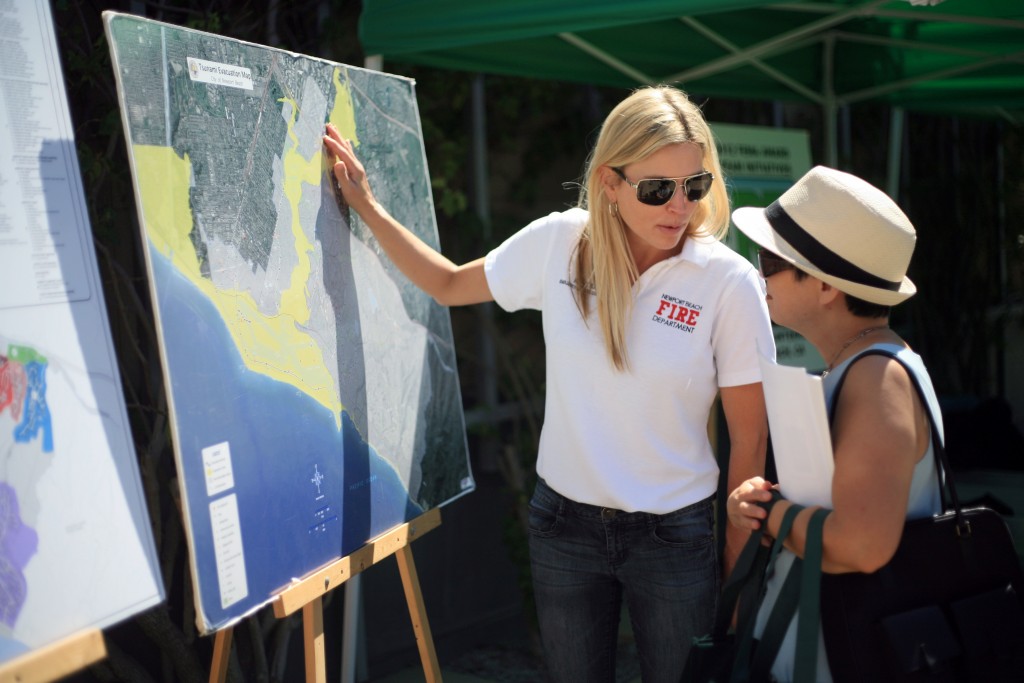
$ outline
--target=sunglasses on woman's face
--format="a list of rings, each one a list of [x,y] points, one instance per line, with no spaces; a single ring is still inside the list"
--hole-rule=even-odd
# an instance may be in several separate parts
[[[684,195],[689,202],[696,202],[705,197],[711,188],[714,177],[712,173],[706,171],[690,176],[674,178],[657,178],[643,179],[636,183],[631,182],[620,168],[612,168],[625,182],[636,190],[637,201],[652,206],[660,206],[670,202],[678,187],[682,185]]]
[[[761,276],[766,279],[780,272],[791,269],[795,271],[795,266],[777,255],[763,248],[758,250],[758,265]]]

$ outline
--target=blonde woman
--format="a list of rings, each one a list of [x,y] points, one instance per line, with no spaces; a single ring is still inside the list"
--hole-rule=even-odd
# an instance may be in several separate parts
[[[729,206],[713,136],[699,109],[679,89],[653,86],[632,93],[609,114],[589,159],[577,207],[535,220],[483,258],[458,266],[417,239],[378,204],[350,144],[330,125],[324,143],[337,160],[332,168],[345,199],[374,233],[385,252],[411,280],[443,305],[463,305],[494,300],[505,310],[541,309],[547,357],[546,407],[537,463],[539,481],[530,505],[531,566],[540,627],[550,672],[555,681],[613,681],[620,608],[626,600],[645,682],[678,681],[693,637],[709,630],[716,601],[719,571],[713,538],[713,502],[720,472],[706,432],[709,413],[719,391],[731,441],[728,487],[762,473],[767,429],[756,348],[772,353],[773,340],[757,270],[718,241],[728,228]],[[726,570],[741,547],[744,533],[733,528],[726,539]]]

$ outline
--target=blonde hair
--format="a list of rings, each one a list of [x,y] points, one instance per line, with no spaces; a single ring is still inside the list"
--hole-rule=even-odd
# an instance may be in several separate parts
[[[654,86],[636,90],[613,109],[604,122],[598,140],[588,158],[577,205],[589,210],[589,218],[575,250],[574,296],[581,314],[586,321],[591,311],[590,293],[596,293],[596,308],[610,362],[621,371],[629,366],[626,348],[626,323],[633,304],[632,286],[638,277],[637,268],[628,245],[625,227],[601,186],[600,167],[619,168],[644,159],[668,145],[692,142],[702,148],[704,169],[713,173],[715,180],[708,195],[698,202],[683,239],[693,235],[707,235],[722,240],[729,227],[729,201],[713,135],[699,108],[681,90],[668,86]]]

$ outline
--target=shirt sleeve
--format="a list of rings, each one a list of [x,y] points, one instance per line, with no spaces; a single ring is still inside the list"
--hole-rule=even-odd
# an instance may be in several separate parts
[[[765,292],[762,279],[751,265],[744,263],[740,275],[731,280],[732,286],[722,293],[722,304],[712,329],[712,343],[718,377],[718,387],[738,386],[762,381],[758,358],[759,354],[775,361],[775,343],[765,298]]]
[[[585,219],[586,213],[576,208],[564,213],[555,212],[534,221],[507,239],[486,256],[484,266],[488,285],[496,303],[506,311],[543,308],[545,274],[560,275],[550,269],[555,266],[561,268],[562,277],[567,277],[569,263],[554,264],[552,259],[564,253],[564,249],[557,248],[562,240],[571,240],[578,236],[578,231],[569,228]]]

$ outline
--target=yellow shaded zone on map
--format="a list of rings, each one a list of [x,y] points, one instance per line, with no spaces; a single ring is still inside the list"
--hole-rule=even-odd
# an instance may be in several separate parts
[[[277,315],[262,314],[249,292],[216,288],[211,280],[202,276],[198,257],[189,236],[193,228],[189,198],[191,163],[188,155],[181,159],[169,146],[133,145],[133,152],[147,237],[154,247],[213,303],[224,321],[245,364],[249,369],[293,386],[309,395],[333,412],[340,429],[343,406],[333,377],[328,370],[321,349],[302,328],[310,318],[306,284],[312,272],[311,256],[315,247],[306,237],[299,222],[299,204],[304,190],[319,192],[323,165],[321,145],[308,160],[300,154],[294,128],[297,106],[293,101],[292,116],[288,123],[288,142],[283,153],[283,191],[291,210],[291,228],[297,263],[281,296]],[[340,81],[339,70],[335,68],[334,79],[336,96],[329,118],[355,144],[355,119],[350,92]]]

